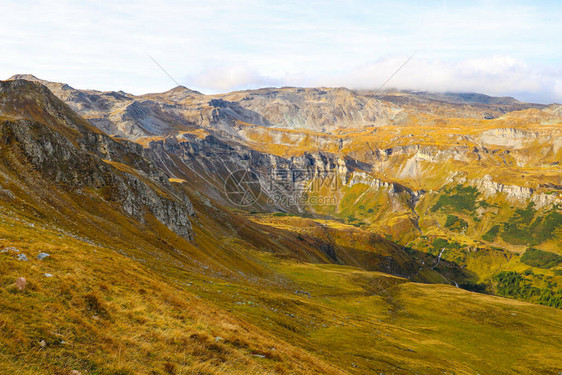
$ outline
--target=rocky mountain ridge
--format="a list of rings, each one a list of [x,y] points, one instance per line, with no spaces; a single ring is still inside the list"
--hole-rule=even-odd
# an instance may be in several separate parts
[[[238,170],[249,170],[261,195],[249,206],[256,210],[335,216],[347,215],[350,207],[366,206],[355,202],[374,194],[379,202],[377,221],[370,221],[379,230],[410,234],[406,238],[420,235],[419,222],[426,215],[419,212],[431,197],[440,194],[451,185],[475,186],[486,199],[500,198],[524,208],[530,201],[540,210],[556,209],[562,198],[562,193],[553,187],[562,185],[559,161],[562,157],[560,145],[562,116],[556,105],[546,106],[520,102],[511,98],[494,98],[479,94],[440,94],[390,91],[377,95],[369,91],[357,92],[342,88],[271,88],[208,96],[179,86],[165,93],[135,96],[121,92],[105,92],[75,90],[67,85],[41,81],[34,77],[22,76],[46,85],[94,125],[113,136],[126,137],[144,146],[143,154],[168,178],[185,182],[189,187],[200,189],[227,205],[233,204],[226,195],[229,175]],[[311,191],[310,186],[317,187],[329,177],[339,184],[335,190]],[[309,199],[319,194],[326,203],[329,194],[331,204],[313,208]],[[357,190],[364,191],[351,200]]]
[[[469,102],[466,112],[468,117],[479,118],[496,118],[508,112],[531,108],[542,109],[544,105],[521,103],[512,98],[494,98],[479,94],[447,94],[441,95],[425,93],[391,92],[387,95],[375,96],[371,93],[355,91],[345,88],[298,88],[290,87],[249,90],[217,95],[205,95],[181,86],[162,93],[136,96],[122,92],[101,92],[93,90],[77,90],[65,84],[46,81],[30,75],[15,75],[10,79],[23,79],[35,81],[43,84],[80,114],[108,133],[136,139],[146,136],[168,135],[195,126],[214,131],[220,130],[231,135],[237,135],[231,128],[240,123],[257,126],[276,127],[287,129],[305,129],[322,132],[330,132],[340,128],[361,128],[367,126],[400,124],[421,111],[430,112],[420,102],[439,108],[451,106],[457,115],[462,112],[456,105]],[[402,105],[393,99],[399,97],[413,99],[414,105]],[[489,105],[497,106],[485,115],[474,108]],[[436,111],[435,115],[443,116],[443,112]]]
[[[173,188],[167,177],[146,158],[143,147],[131,142],[114,140],[74,114],[71,110],[43,86],[33,82],[17,80],[0,82],[0,114],[4,116],[8,115],[10,119],[3,119],[1,131],[3,151],[19,149],[25,160],[46,178],[74,190],[94,189],[102,192],[101,197],[106,200],[118,202],[127,214],[143,223],[148,212],[173,231],[186,238],[191,238],[192,234],[189,219],[193,212],[188,198]],[[122,165],[123,160],[129,162],[128,166]]]

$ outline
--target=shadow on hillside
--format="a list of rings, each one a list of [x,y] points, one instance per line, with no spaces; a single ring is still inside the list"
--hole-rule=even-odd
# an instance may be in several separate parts
[[[439,283],[444,282],[466,290],[487,294],[485,284],[478,283],[473,281],[478,279],[478,275],[474,272],[468,270],[462,265],[450,260],[446,260],[435,255],[409,247],[403,247],[404,251],[414,259],[421,263],[422,267],[419,273],[423,273],[429,271],[430,275],[428,275],[429,280],[425,281],[431,283]],[[434,279],[435,276],[443,278],[442,280]]]

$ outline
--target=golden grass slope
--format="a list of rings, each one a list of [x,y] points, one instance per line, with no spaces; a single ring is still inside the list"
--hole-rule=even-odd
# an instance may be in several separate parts
[[[144,260],[142,252],[90,244],[53,229],[47,228],[39,221],[4,211],[0,216],[0,247],[15,246],[29,256],[30,262],[17,261],[10,253],[0,253],[0,330],[0,373],[33,374],[67,373],[74,368],[86,374],[303,373],[415,373],[436,374],[445,371],[457,374],[492,373],[556,374],[562,363],[559,344],[562,339],[562,311],[474,293],[443,285],[416,284],[395,276],[341,265],[305,263],[279,254],[265,252],[234,236],[219,237],[220,242],[230,241],[227,247],[216,246],[215,251],[225,254],[235,246],[245,259],[252,259],[264,272],[261,278],[231,277],[183,268],[182,257],[172,262],[164,250],[155,249],[154,258]],[[193,224],[199,236],[204,237],[204,226],[214,220],[195,202],[200,223]],[[16,277],[26,277],[28,284],[23,292],[14,287]],[[40,251],[52,255],[41,261],[35,259]],[[280,242],[283,232],[272,227],[271,231]]]
[[[41,228],[39,223],[22,220],[13,214],[0,214],[0,247],[15,246],[29,257],[29,262],[20,261],[9,254],[0,254],[0,275],[0,374],[67,374],[74,369],[86,374],[225,373],[255,374],[292,372],[339,373],[334,367],[201,299],[191,285],[189,277],[169,278],[151,269],[135,256],[122,254],[110,248],[92,245],[52,230]],[[28,286],[20,292],[13,284],[16,277],[26,277]],[[38,252],[48,252],[51,256],[41,261],[35,259]]]

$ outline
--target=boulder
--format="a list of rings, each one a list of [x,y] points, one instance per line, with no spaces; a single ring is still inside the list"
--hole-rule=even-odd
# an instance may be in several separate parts
[[[14,247],[8,247],[4,248],[4,249],[0,251],[0,253],[5,253],[12,252],[19,253],[20,251],[20,250]]]
[[[25,289],[27,282],[25,278],[23,277],[18,277],[15,282],[15,284],[18,289],[18,290],[22,291]]]

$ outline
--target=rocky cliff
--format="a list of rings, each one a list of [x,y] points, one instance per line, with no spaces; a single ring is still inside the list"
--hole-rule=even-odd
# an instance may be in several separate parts
[[[36,170],[48,181],[64,186],[71,191],[82,191],[87,188],[101,192],[100,197],[105,200],[118,203],[124,212],[144,224],[146,214],[150,214],[177,234],[189,239],[192,235],[189,218],[193,212],[188,198],[171,185],[167,176],[146,157],[142,146],[126,141],[117,141],[104,134],[76,115],[70,109],[43,86],[32,82],[16,80],[0,82],[0,115],[2,119],[0,127],[2,153],[16,153],[22,156],[22,166],[28,165]]]

